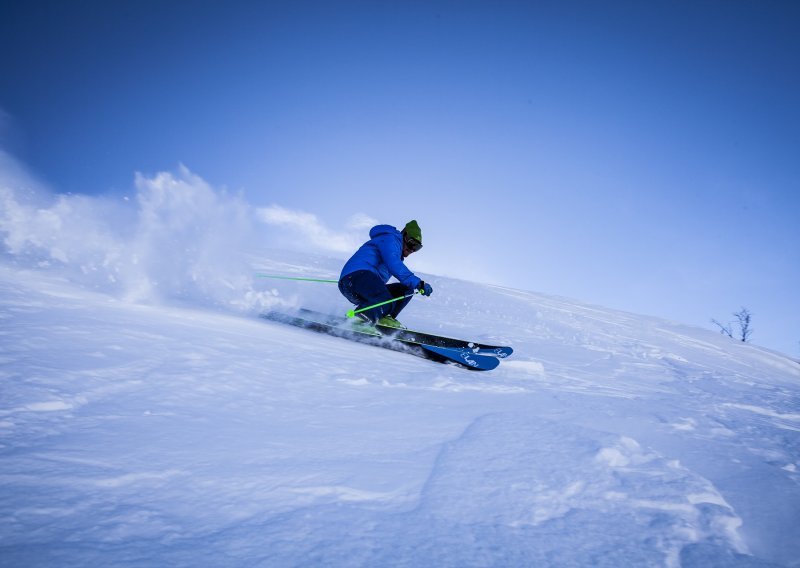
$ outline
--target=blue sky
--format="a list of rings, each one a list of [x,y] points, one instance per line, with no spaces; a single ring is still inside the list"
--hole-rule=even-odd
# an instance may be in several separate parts
[[[273,205],[313,213],[334,229],[358,212],[394,225],[418,218],[426,238],[424,268],[705,326],[746,305],[754,314],[754,342],[800,355],[800,86],[800,4],[793,2],[733,1],[707,2],[212,2],[208,1],[50,2],[4,1],[0,8],[0,107],[2,146],[59,192],[121,195],[131,191],[135,172],[151,174],[184,165],[214,185],[242,191],[253,205]]]

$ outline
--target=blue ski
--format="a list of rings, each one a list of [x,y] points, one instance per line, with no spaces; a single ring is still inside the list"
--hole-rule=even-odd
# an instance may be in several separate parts
[[[468,349],[477,354],[505,358],[513,354],[513,349],[508,346],[498,346],[472,341],[459,339],[407,329],[401,329],[377,325],[376,329],[384,335],[400,340],[411,341],[417,343],[439,347],[448,348]],[[347,321],[346,318],[326,315],[302,307],[299,312],[300,317],[316,320],[323,319],[329,323]]]

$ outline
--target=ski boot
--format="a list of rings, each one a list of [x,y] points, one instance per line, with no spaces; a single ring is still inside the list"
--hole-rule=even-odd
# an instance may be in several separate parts
[[[354,331],[379,337],[382,335],[376,328],[374,323],[369,317],[362,313],[358,313],[350,322],[350,328]]]
[[[391,316],[384,316],[378,320],[377,325],[387,327],[398,329],[408,329],[403,324]]]

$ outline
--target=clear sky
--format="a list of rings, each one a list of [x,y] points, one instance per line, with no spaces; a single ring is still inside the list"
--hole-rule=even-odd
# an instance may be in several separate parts
[[[181,163],[213,185],[242,191],[249,202],[309,212],[334,229],[358,212],[394,225],[418,218],[425,237],[425,270],[548,293],[709,327],[745,305],[753,312],[754,342],[800,356],[800,3],[771,1],[469,1],[259,2],[184,0],[78,1],[0,0],[0,144],[58,191],[97,195],[129,193],[136,172],[172,171]]]

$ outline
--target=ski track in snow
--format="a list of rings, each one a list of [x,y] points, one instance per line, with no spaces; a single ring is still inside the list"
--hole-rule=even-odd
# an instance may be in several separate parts
[[[770,566],[800,566],[800,366],[779,354],[729,341],[711,332],[537,294],[434,277],[436,296],[412,301],[403,318],[408,325],[434,332],[512,345],[516,352],[493,372],[477,373],[237,314],[195,305],[129,303],[45,272],[0,266],[0,566]],[[342,309],[334,289],[310,300],[307,287],[263,283],[264,291],[292,305]],[[310,257],[306,263],[264,258],[258,269],[280,268],[301,275],[337,272],[334,262]]]

